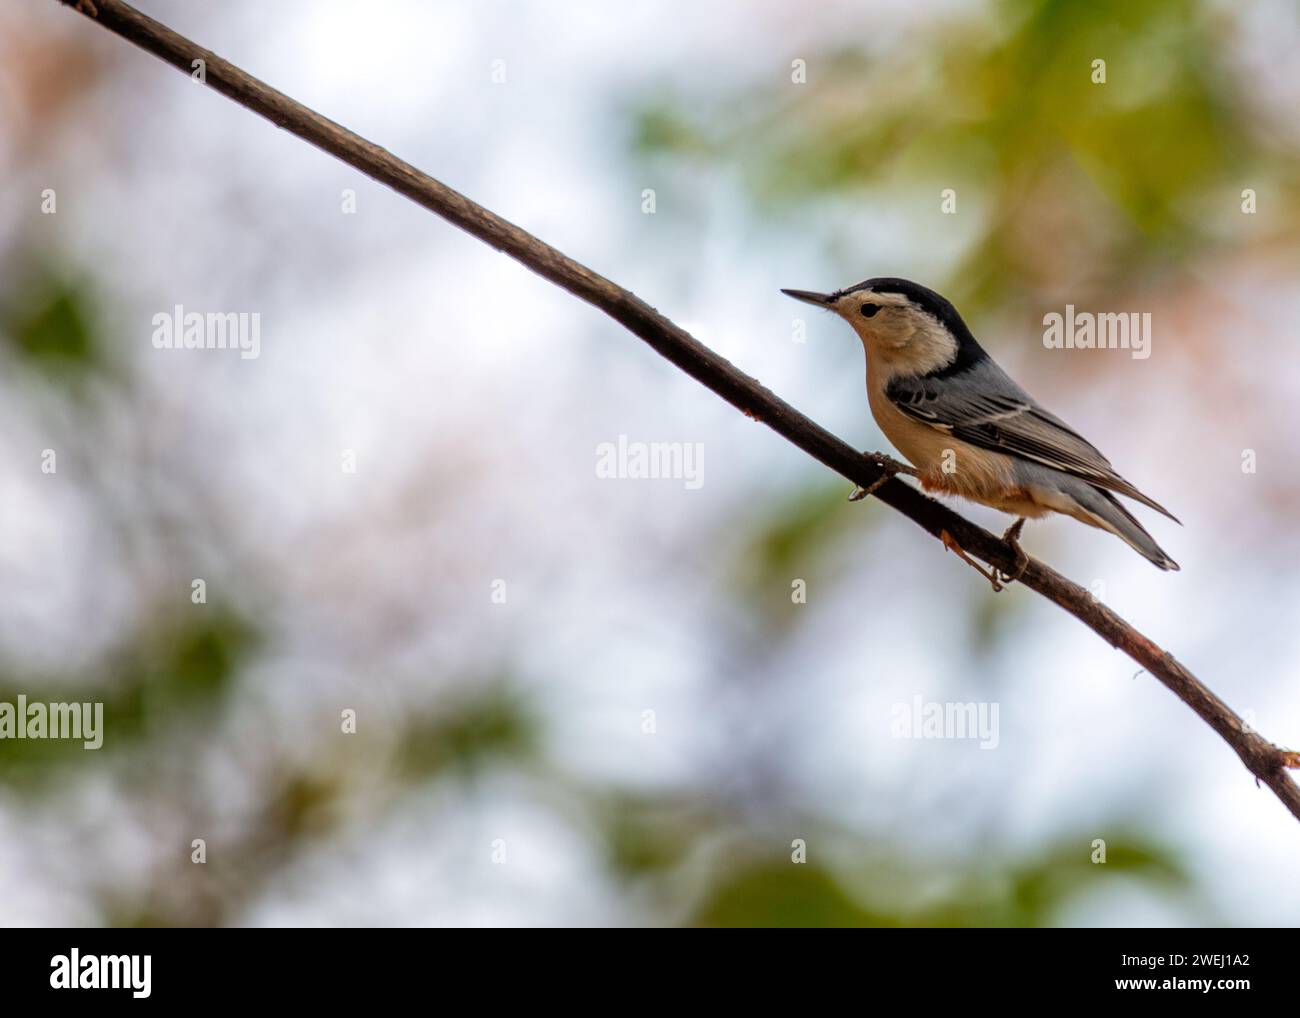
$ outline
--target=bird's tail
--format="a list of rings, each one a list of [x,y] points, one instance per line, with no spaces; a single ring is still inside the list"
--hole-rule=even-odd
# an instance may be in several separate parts
[[[1088,496],[1076,498],[1091,518],[1087,521],[1114,534],[1162,570],[1179,571],[1179,565],[1165,553],[1131,513],[1107,490],[1088,485]]]

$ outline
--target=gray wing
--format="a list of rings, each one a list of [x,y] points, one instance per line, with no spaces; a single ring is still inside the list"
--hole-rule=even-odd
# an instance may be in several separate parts
[[[1100,452],[1057,417],[1041,407],[990,359],[984,359],[965,371],[951,376],[917,376],[890,380],[885,393],[896,408],[909,417],[979,447],[1046,466],[1132,498],[1179,522],[1173,515],[1120,476]]]

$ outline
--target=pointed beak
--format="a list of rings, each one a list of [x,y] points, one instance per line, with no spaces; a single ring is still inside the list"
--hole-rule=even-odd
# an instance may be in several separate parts
[[[831,295],[802,290],[781,288],[781,292],[786,295],[802,302],[825,308],[833,304],[835,297]]]

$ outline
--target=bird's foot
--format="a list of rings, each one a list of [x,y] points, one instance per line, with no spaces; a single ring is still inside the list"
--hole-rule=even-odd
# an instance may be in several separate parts
[[[881,453],[867,451],[863,455],[883,471],[882,475],[865,488],[860,486],[856,487],[849,497],[849,501],[859,501],[871,495],[890,479],[901,473],[919,477],[918,471],[910,466]]]
[[[997,569],[992,570],[998,577],[1002,584],[1008,584],[1017,580],[1024,574],[1029,564],[1029,558],[1020,545],[1018,540],[1027,518],[1021,517],[1006,530],[1003,536],[1003,540],[1012,546],[1016,556],[1016,571],[1012,574],[1002,574]]]
[[[93,18],[98,18],[98,13],[93,0],[75,0],[74,7],[78,12]]]
[[[997,570],[992,568],[987,569],[967,554],[953,536],[946,529],[941,531],[940,538],[946,549],[954,552],[960,558],[973,568],[990,583],[994,592],[999,592],[1004,589],[1001,576]]]

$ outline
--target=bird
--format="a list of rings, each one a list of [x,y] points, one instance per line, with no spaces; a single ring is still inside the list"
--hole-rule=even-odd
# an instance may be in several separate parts
[[[986,572],[945,533],[945,544],[992,581],[995,591],[1006,581],[1022,576],[1029,562],[1018,541],[1026,520],[1056,512],[1111,533],[1163,571],[1180,569],[1116,496],[1128,497],[1180,523],[1170,512],[1117,473],[1107,458],[1080,434],[1033,399],[983,350],[951,302],[927,286],[898,277],[876,277],[831,293],[782,288],[781,292],[799,301],[834,312],[852,326],[865,348],[867,392],[870,409],[882,432],[912,466],[878,453],[867,453],[885,473],[868,488],[857,487],[849,499],[862,499],[899,472],[916,477],[926,491],[959,496],[1018,517],[1003,536],[1017,555],[1017,572],[1009,576]]]

